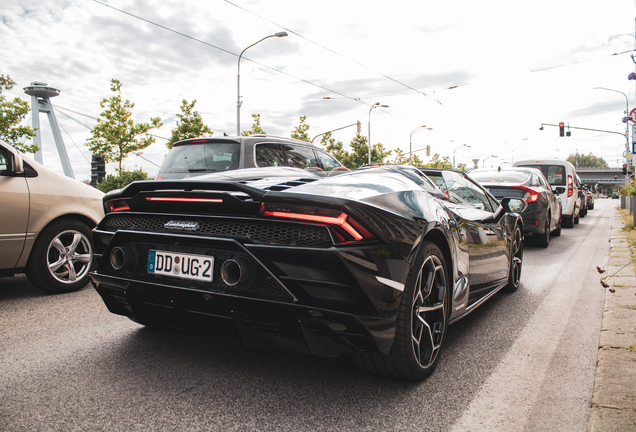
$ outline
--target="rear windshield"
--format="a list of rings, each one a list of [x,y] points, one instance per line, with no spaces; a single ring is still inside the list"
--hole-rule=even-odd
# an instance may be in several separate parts
[[[477,172],[469,174],[473,179],[481,183],[489,182],[512,183],[517,184],[526,183],[530,177],[530,173],[526,172],[519,172],[503,171],[499,172],[495,171],[489,172]]]
[[[195,144],[176,146],[169,153],[160,170],[161,172],[170,173],[207,172],[215,172],[239,169],[240,143],[205,143],[203,144]]]
[[[566,182],[565,165],[525,165],[522,167],[535,168],[541,170],[548,181],[552,186],[566,186]]]

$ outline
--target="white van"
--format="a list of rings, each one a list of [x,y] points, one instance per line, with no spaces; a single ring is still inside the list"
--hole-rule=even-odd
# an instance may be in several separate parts
[[[562,227],[571,228],[575,225],[579,223],[580,213],[582,206],[579,191],[581,187],[579,178],[573,165],[569,162],[561,160],[536,160],[523,160],[514,162],[512,166],[519,167],[527,167],[540,169],[548,180],[554,192],[558,194],[562,204]]]

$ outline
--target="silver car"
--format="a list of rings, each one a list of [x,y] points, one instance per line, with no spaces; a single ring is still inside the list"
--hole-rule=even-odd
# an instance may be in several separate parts
[[[341,163],[326,151],[310,143],[290,138],[284,138],[261,134],[237,137],[213,137],[189,139],[177,142],[171,150],[156,176],[157,180],[169,180],[195,177],[200,175],[247,168],[271,167],[284,166],[304,169],[316,172],[319,175],[328,173],[334,169],[342,169]]]
[[[93,251],[91,230],[104,216],[102,200],[103,193],[85,184],[52,171],[0,140],[0,276],[11,276],[17,273],[25,273],[33,285],[49,293],[61,293],[79,290],[88,283],[88,274],[93,262]]]

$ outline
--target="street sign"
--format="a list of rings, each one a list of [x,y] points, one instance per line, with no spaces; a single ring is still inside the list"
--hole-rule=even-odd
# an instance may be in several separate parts
[[[635,108],[631,110],[629,116],[629,120],[630,120],[635,123],[636,123],[636,108]]]

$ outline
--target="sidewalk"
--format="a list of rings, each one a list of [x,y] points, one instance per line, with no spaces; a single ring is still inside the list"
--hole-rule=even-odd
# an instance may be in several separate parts
[[[617,209],[614,214],[610,243],[610,257],[604,273],[599,275],[599,280],[603,280],[608,285],[605,289],[605,300],[594,388],[588,423],[588,432],[636,432],[636,277],[629,244],[622,229],[626,223]]]

